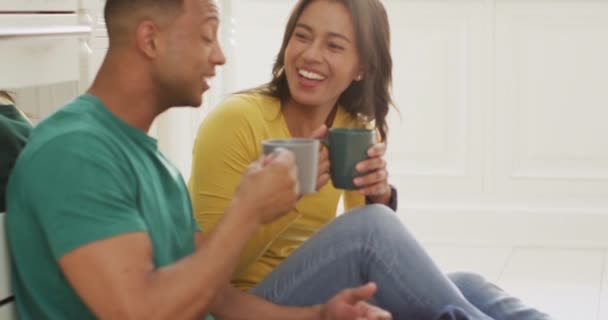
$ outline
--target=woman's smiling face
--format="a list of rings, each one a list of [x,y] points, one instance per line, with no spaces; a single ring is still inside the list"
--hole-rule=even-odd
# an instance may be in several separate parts
[[[328,0],[317,0],[309,4],[304,10],[299,18],[286,48],[284,57],[285,63],[284,69],[288,84],[291,98],[298,104],[310,106],[333,106],[340,96],[361,73],[361,67],[352,17],[347,8],[341,2]]]

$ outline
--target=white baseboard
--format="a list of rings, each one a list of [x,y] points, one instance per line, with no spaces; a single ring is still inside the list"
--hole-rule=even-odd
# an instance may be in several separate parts
[[[417,207],[411,206],[399,209],[399,216],[408,227],[422,243],[432,245],[502,246],[578,247],[593,248],[608,248],[608,208],[592,209],[579,209],[487,207]]]

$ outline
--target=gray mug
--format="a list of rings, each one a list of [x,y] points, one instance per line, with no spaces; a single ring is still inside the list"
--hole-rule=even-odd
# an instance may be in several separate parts
[[[298,180],[300,187],[300,194],[306,194],[316,192],[316,182],[318,166],[319,148],[319,140],[315,139],[299,138],[286,138],[284,139],[272,139],[262,141],[263,154],[267,155],[270,154],[277,148],[283,148],[289,150],[294,153],[296,165],[298,172]]]

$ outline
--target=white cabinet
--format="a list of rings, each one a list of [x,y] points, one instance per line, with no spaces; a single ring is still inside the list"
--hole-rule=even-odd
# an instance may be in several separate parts
[[[92,51],[90,46],[92,31],[89,7],[83,7],[89,1],[41,0],[26,0],[20,1],[0,0],[0,66],[2,73],[0,80],[0,89],[9,89],[16,92],[18,105],[33,118],[34,123],[43,118],[69,99],[73,98],[87,87],[91,79],[91,63]]]
[[[18,320],[16,307],[14,302],[13,302],[5,304],[6,305],[0,306],[0,320]]]
[[[80,79],[81,66],[83,55],[87,55],[88,46],[86,40],[91,32],[91,26],[81,25],[77,14],[22,14],[0,15],[0,52],[2,52],[2,67],[4,76],[0,78],[0,88],[18,88],[39,85],[43,85]]]
[[[497,124],[494,128],[495,137],[493,150],[496,178],[495,185],[498,191],[531,201],[546,202],[567,206],[605,207],[608,201],[608,127],[605,122],[608,117],[608,91],[606,87],[608,81],[608,3],[595,1],[572,1],[561,1],[550,6],[541,1],[500,1],[497,6],[496,37],[496,102],[493,122]]]
[[[410,1],[384,1],[389,11],[393,36],[393,56],[395,60],[395,100],[401,112],[401,119],[393,118],[389,160],[393,181],[399,186],[404,219],[428,242],[449,242],[455,239],[477,244],[495,243],[553,245],[608,245],[608,224],[608,129],[606,125],[608,96],[605,86],[608,80],[608,3],[601,1],[492,0]]]
[[[2,301],[11,296],[12,296],[12,292],[10,288],[10,266],[7,241],[6,243],[4,220],[5,218],[5,213],[0,212],[0,301]]]
[[[447,201],[480,194],[484,187],[484,122],[483,115],[491,100],[491,84],[487,67],[491,65],[489,50],[490,22],[485,18],[487,11],[484,1],[384,1],[391,25],[391,40],[393,63],[393,88],[394,100],[399,112],[392,111],[389,116],[389,127],[390,131],[388,157],[392,182],[396,184],[402,197],[401,204],[406,206],[414,201],[421,203],[436,203],[439,195]]]
[[[78,0],[0,0],[0,12],[75,12],[78,8]]]
[[[15,306],[12,300],[13,295],[10,286],[10,273],[11,269],[8,251],[8,247],[6,242],[4,222],[5,214],[0,211],[0,320],[12,320],[17,319],[16,314]]]
[[[91,35],[91,27],[86,10],[79,8],[76,0],[19,0],[0,0],[0,89],[15,89],[34,86],[40,87],[58,83],[77,82],[84,86],[88,80],[89,59],[91,54],[88,43]],[[0,212],[0,320],[10,320],[17,319],[15,304],[12,300],[12,292],[10,286],[10,259],[6,243],[4,223],[5,214]],[[43,101],[50,100],[46,97],[25,95],[24,99]],[[38,110],[39,106],[33,104],[24,109],[32,108]],[[78,90],[73,90],[73,97],[77,94]]]

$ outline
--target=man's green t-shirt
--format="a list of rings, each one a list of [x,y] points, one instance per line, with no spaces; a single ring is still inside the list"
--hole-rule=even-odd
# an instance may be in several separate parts
[[[32,127],[28,121],[17,109],[13,104],[5,104],[0,99],[0,212],[4,212],[6,208],[5,193],[9,175],[15,163],[16,159],[28,140]]]
[[[7,189],[8,208],[6,222],[9,243],[13,258],[13,286],[20,319],[93,319],[94,316],[69,284],[59,268],[58,261],[65,254],[88,243],[126,233],[146,231],[152,241],[155,266],[159,267],[170,264],[192,253],[195,247],[194,234],[199,229],[193,217],[187,189],[179,172],[159,151],[156,140],[113,115],[95,96],[82,95],[37,126],[16,164]]]

